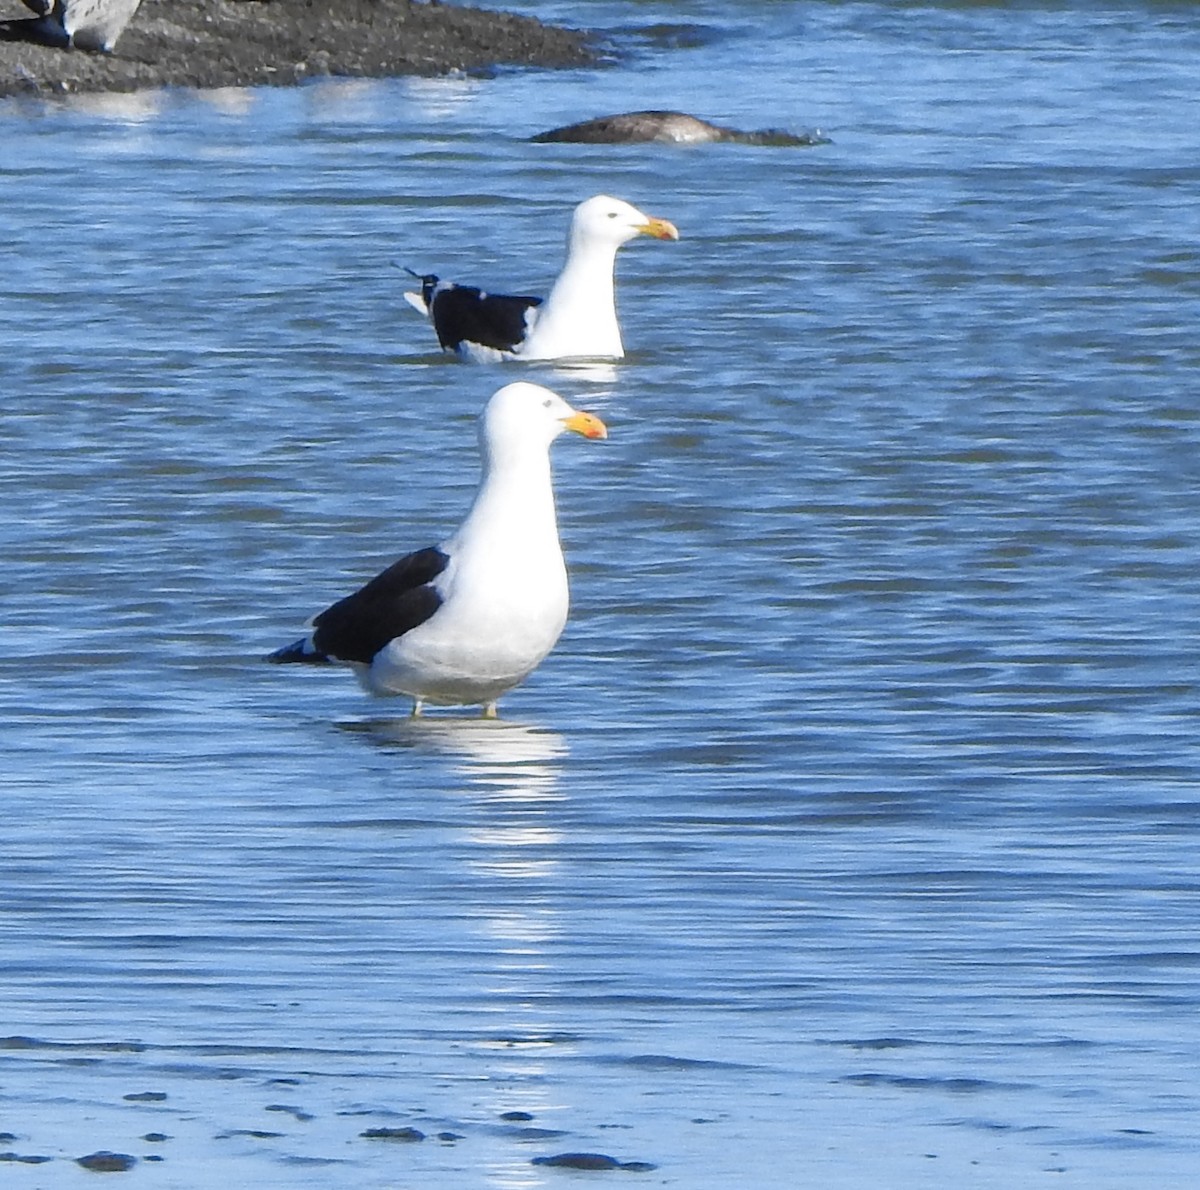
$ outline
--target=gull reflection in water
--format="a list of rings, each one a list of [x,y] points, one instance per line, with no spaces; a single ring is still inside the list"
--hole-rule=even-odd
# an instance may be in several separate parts
[[[85,92],[72,95],[66,101],[72,111],[105,119],[133,124],[145,123],[159,116],[165,107],[165,97],[162,91],[137,92]]]
[[[559,866],[553,850],[562,838],[560,830],[544,818],[549,805],[566,799],[560,787],[561,761],[569,753],[565,738],[553,731],[510,721],[456,718],[410,717],[402,719],[374,720],[344,725],[345,729],[362,733],[393,747],[445,756],[451,761],[453,771],[466,779],[461,792],[491,812],[474,818],[464,828],[465,839],[479,849],[469,863],[474,871],[504,878],[548,878]]]
[[[386,105],[384,92],[376,80],[331,76],[326,76],[315,79],[303,89],[302,95],[309,109],[323,121],[355,123],[376,119]]]
[[[534,802],[562,798],[557,788],[560,775],[559,761],[569,753],[565,737],[545,728],[504,720],[432,715],[428,716],[358,721],[341,725],[347,731],[364,735],[382,744],[450,758],[454,771],[467,778],[469,792],[477,791],[488,800]]]
[[[250,115],[258,104],[259,98],[258,94],[253,88],[245,87],[228,86],[199,90],[196,94],[198,100],[224,116],[243,117]]]
[[[609,391],[599,390],[589,394],[589,399],[594,400],[599,396],[609,396],[619,376],[618,366],[613,361],[578,359],[565,359],[552,362],[551,370],[559,382],[584,382],[599,385],[610,386]],[[549,387],[555,387],[552,381]]]
[[[447,118],[456,114],[458,109],[478,96],[482,89],[482,80],[459,73],[440,76],[426,77],[409,77],[402,80],[401,87],[405,97],[421,115],[432,118]]]
[[[548,1053],[562,1043],[563,1029],[550,1007],[561,981],[561,949],[568,940],[562,909],[569,875],[561,855],[570,838],[562,829],[559,809],[568,799],[561,787],[563,765],[569,751],[566,739],[553,731],[510,721],[431,717],[379,720],[342,725],[388,748],[444,756],[464,782],[458,791],[472,802],[470,811],[462,817],[452,861],[461,865],[462,912],[478,933],[475,975],[489,1003],[485,1022],[470,1043],[503,1065],[506,1108],[518,1106],[540,1115],[549,1105],[545,1102]],[[489,1170],[489,1186],[541,1185],[518,1177],[513,1166]]]

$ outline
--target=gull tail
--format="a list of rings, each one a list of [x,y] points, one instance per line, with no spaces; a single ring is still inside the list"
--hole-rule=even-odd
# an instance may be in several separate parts
[[[267,655],[264,659],[269,662],[278,664],[291,663],[301,663],[322,665],[330,663],[330,658],[324,654],[315,650],[310,639],[306,637],[296,641]]]
[[[432,301],[436,289],[439,283],[439,276],[432,274],[420,274],[410,268],[403,266],[409,275],[419,280],[421,284],[421,293],[405,292],[403,296],[408,303],[423,316],[430,316]]]

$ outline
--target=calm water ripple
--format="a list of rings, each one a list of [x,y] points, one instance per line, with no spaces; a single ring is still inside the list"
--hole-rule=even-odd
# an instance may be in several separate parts
[[[629,50],[623,68],[499,78],[325,83],[294,91],[122,96],[4,105],[3,466],[5,817],[0,867],[0,1148],[51,1162],[5,1165],[29,1186],[71,1185],[75,1157],[101,1148],[161,1159],[161,1185],[551,1187],[568,1175],[530,1159],[574,1149],[656,1164],[655,1183],[683,1187],[1192,1187],[1200,1167],[1197,993],[1198,679],[1200,206],[1195,202],[1200,16],[1192,4],[603,3],[587,14]],[[474,414],[512,370],[468,367],[436,354],[430,330],[402,307],[403,265],[535,293],[554,276],[569,207],[604,190],[678,223],[680,244],[635,243],[621,257],[619,294],[630,357],[620,367],[533,366],[526,372],[611,423],[607,444],[555,454],[575,608],[563,642],[493,724],[450,713],[414,724],[337,673],[284,674],[258,660],[333,596],[455,524],[475,484]],[[804,151],[527,145],[525,135],[598,112],[669,104],[740,126],[822,127],[834,143]],[[369,1127],[418,1127],[430,1139],[405,1145],[362,1138]],[[546,18],[577,19],[577,4],[524,4]]]

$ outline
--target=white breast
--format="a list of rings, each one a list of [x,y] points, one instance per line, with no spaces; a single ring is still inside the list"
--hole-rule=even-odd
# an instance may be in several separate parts
[[[560,549],[548,558],[545,553],[472,556],[466,566],[452,563],[437,584],[445,602],[430,620],[390,644],[371,666],[370,683],[380,691],[406,693],[437,703],[471,703],[492,700],[527,677],[554,647],[566,623],[569,601],[567,574]]]

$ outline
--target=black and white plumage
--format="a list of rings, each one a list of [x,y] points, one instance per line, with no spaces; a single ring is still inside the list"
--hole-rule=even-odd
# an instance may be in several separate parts
[[[479,421],[483,474],[474,503],[459,529],[443,543],[406,555],[359,590],[314,617],[310,635],[269,655],[270,662],[341,663],[351,665],[364,688],[375,695],[409,695],[416,715],[424,704],[483,705],[485,716],[494,717],[497,698],[528,676],[555,645],[565,625],[569,601],[566,569],[558,535],[549,456],[550,443],[567,429],[594,439],[608,436],[603,423],[592,414],[574,411],[560,396],[540,386],[522,382],[503,386],[488,402]]]
[[[71,47],[102,52],[111,52],[124,29],[139,7],[141,0],[24,0],[25,5],[40,19],[4,22],[6,36],[63,48]]]
[[[436,275],[418,275],[422,283],[421,293],[405,293],[406,300],[433,323],[442,347],[476,360],[516,359],[539,360],[571,358],[620,359],[625,354],[615,306],[614,273],[617,249],[640,234],[677,241],[679,233],[670,221],[647,216],[624,201],[600,194],[581,203],[573,212],[564,266],[545,301],[533,296],[493,295],[479,289],[440,280]]]
[[[466,350],[465,345],[484,348],[496,353],[511,352],[513,344],[520,342],[530,330],[529,312],[542,304],[542,298],[528,295],[492,295],[478,288],[441,281],[435,274],[421,275],[408,271],[422,282],[421,295],[406,293],[405,298],[421,312],[429,316],[444,350]]]

